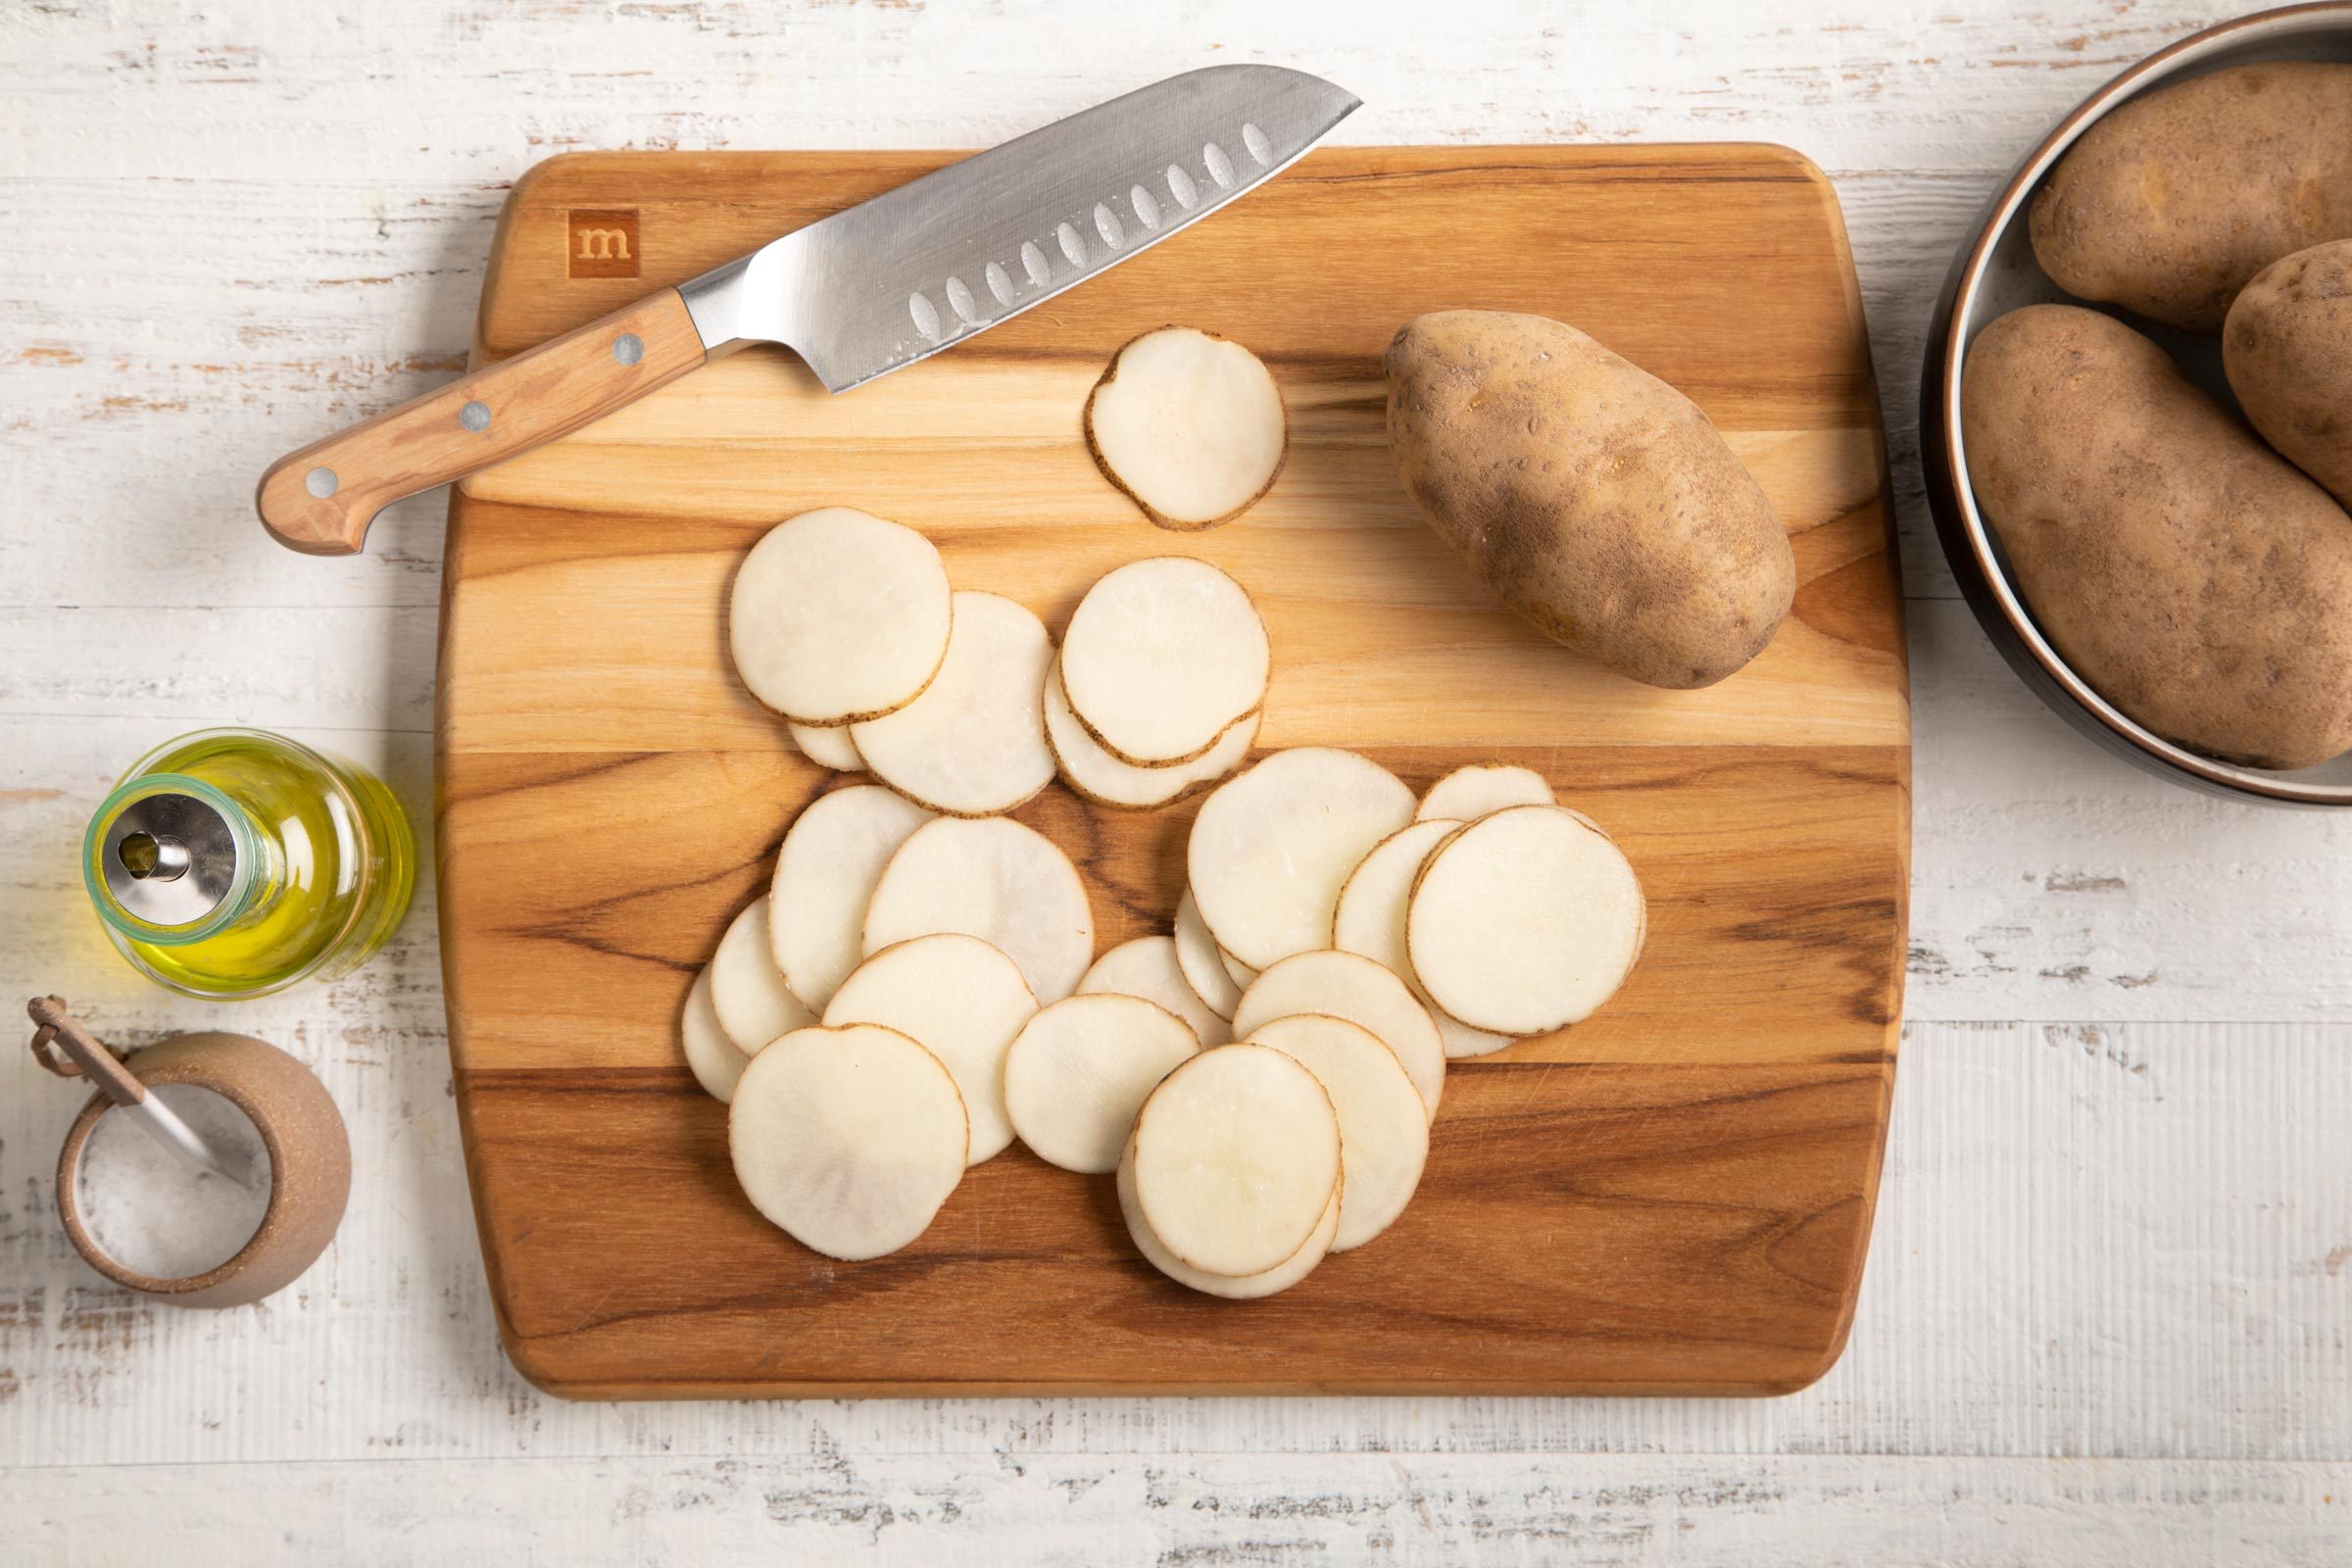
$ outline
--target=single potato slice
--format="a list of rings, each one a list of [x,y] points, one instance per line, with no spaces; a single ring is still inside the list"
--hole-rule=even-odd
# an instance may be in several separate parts
[[[1047,1162],[1076,1172],[1102,1173],[1115,1167],[1123,1141],[1145,1100],[1172,1069],[1195,1054],[1200,1045],[1187,1024],[1168,1009],[1134,996],[1098,993],[1068,997],[1038,1011],[1016,1036],[1004,1063],[1004,1098],[1011,1125],[1023,1144]]]
[[[804,808],[784,837],[771,885],[770,917],[773,957],[789,988],[809,1009],[822,1011],[839,984],[863,959],[862,929],[868,903],[888,861],[908,836],[934,816],[880,785],[858,785],[822,795]]]
[[[851,726],[852,741],[868,769],[885,784],[931,809],[966,817],[1011,810],[1038,793],[1053,779],[1055,764],[1045,734],[1041,693],[1054,653],[1045,626],[1025,608],[998,595],[961,591],[955,595],[955,622],[949,650],[937,676],[920,696],[892,713]]]
[[[747,689],[764,706],[803,725],[831,726],[880,715],[908,704],[929,685],[949,648],[952,614],[948,579],[938,552],[921,533],[854,509],[835,507],[802,514],[778,525],[754,546],[737,572],[730,599],[729,637],[734,664]]]
[[[937,932],[962,932],[995,946],[1015,963],[1042,1004],[1069,997],[1091,962],[1095,928],[1083,882],[1067,857],[1050,841],[1025,825],[1001,817],[942,817],[914,831],[897,851],[877,883],[864,919],[863,948],[868,956],[898,942]]]
[[[1230,1024],[1204,1002],[1185,978],[1172,936],[1136,937],[1098,957],[1079,984],[1077,995],[1102,993],[1122,994],[1152,1002],[1184,1019],[1202,1048],[1225,1044],[1233,1037]]]
[[[704,1091],[723,1103],[731,1102],[737,1084],[752,1058],[732,1045],[720,1024],[710,1000],[710,974],[707,966],[691,985],[680,1015],[680,1043],[686,1062]]]
[[[814,1015],[786,986],[773,956],[769,895],[763,895],[739,912],[730,924],[709,965],[713,1007],[730,1041],[747,1055],[755,1054],[778,1036],[816,1023]]]
[[[829,769],[848,772],[862,771],[865,764],[857,750],[847,725],[821,728],[787,721],[786,729],[795,746],[810,760]]]
[[[1294,954],[1328,946],[1337,898],[1349,872],[1376,844],[1411,821],[1416,804],[1410,789],[1380,765],[1349,752],[1321,747],[1277,752],[1211,793],[1197,816],[1187,845],[1188,879],[1201,917],[1219,945],[1241,962],[1260,970]]]
[[[1612,841],[1565,809],[1524,806],[1497,812],[1457,831],[1430,856],[1410,896],[1406,939],[1414,970],[1441,1007],[1475,1026],[1523,1036],[1561,1028],[1587,1017],[1619,988],[1639,955],[1646,929],[1645,900],[1630,863]]]
[[[2352,238],[2298,251],[2267,268],[2246,285],[2230,308],[2222,337],[2228,380],[2250,421],[2272,447],[2331,493],[2339,504],[2352,509]]]
[[[1399,977],[1427,1007],[1439,1031],[1446,1057],[1455,1059],[1491,1054],[1514,1044],[1514,1037],[1472,1028],[1439,1009],[1411,969],[1406,941],[1406,917],[1411,890],[1423,864],[1436,847],[1464,824],[1450,819],[1433,818],[1418,821],[1389,838],[1368,854],[1345,885],[1335,914],[1333,947],[1370,958]]]
[[[1212,1012],[1229,1019],[1246,988],[1229,971],[1220,949],[1200,917],[1197,902],[1189,887],[1181,898],[1173,926],[1173,940],[1180,968],[1186,981]]]
[[[752,1059],[738,1085],[729,1112],[729,1148],[736,1176],[745,1194],[764,1217],[816,1252],[848,1262],[882,1256],[919,1238],[963,1176],[968,1133],[964,1108],[949,1069],[910,1038],[885,1027],[858,1024],[839,1029],[808,1028],[786,1035]]]
[[[1795,586],[1794,554],[1764,494],[1702,410],[1679,391],[1566,323],[1532,315],[1446,310],[1408,320],[1387,349],[1388,435],[1403,485],[1437,532],[1506,604],[1550,638],[1637,681],[1676,689],[1706,686],[1732,675],[1766,648],[1791,605]]]
[[[1116,1192],[1131,1238],[1146,1260],[1166,1277],[1197,1292],[1231,1299],[1257,1299],[1277,1294],[1303,1280],[1327,1256],[1338,1228],[1342,1195],[1336,1191],[1306,1244],[1280,1265],[1256,1275],[1232,1278],[1193,1268],[1179,1260],[1151,1230],[1140,1209],[1135,1191],[1133,1146],[1131,1138],[1116,1171]]]
[[[1270,644],[1251,597],[1231,576],[1203,562],[1182,557],[1159,557],[1132,563],[1100,577],[1080,602],[1064,634],[1059,669],[1068,705],[1087,732],[1116,759],[1144,767],[1186,762],[1211,750],[1231,726],[1262,704],[1270,672]]]
[[[1356,1024],[1378,1038],[1401,1065],[1422,1102],[1425,1120],[1435,1119],[1444,1085],[1446,1054],[1439,1027],[1427,1008],[1402,979],[1375,960],[1353,953],[1326,950],[1296,955],[1270,967],[1247,989],[1230,1024],[1235,1038],[1261,1039],[1272,1021],[1298,1015],[1324,1015]]]
[[[1213,527],[1236,516],[1266,492],[1280,470],[1287,448],[1287,419],[1278,387],[1260,360],[1237,343],[1190,328],[1168,327],[1137,337],[1122,348],[1090,394],[1084,414],[1089,448],[1105,477],[1160,526],[1186,532]]]
[[[1201,757],[1183,763],[1146,767],[1123,761],[1104,749],[1084,727],[1069,707],[1057,665],[1048,676],[1044,697],[1046,731],[1063,781],[1079,796],[1100,805],[1129,809],[1148,808],[1167,804],[1226,775],[1246,758],[1259,728],[1259,714],[1252,712],[1234,722]]]
[[[1341,1180],[1341,1127],[1332,1100],[1316,1077],[1297,1059],[1267,1047],[1240,1043],[1200,1054],[1175,1068],[1145,1101],[1134,1121],[1136,1196],[1145,1222],[1177,1259],[1203,1272],[1241,1278],[1273,1269],[1307,1244]]]
[[[1547,780],[1531,768],[1497,763],[1483,763],[1460,767],[1434,784],[1422,799],[1415,820],[1444,819],[1466,822],[1512,806],[1556,804]]]
[[[822,1019],[828,1029],[860,1022],[881,1025],[908,1036],[936,1055],[955,1078],[971,1125],[967,1164],[977,1164],[1004,1151],[1014,1135],[1004,1106],[1004,1066],[1011,1042],[1039,1005],[1013,961],[982,940],[961,934],[938,932],[885,948],[867,959],[835,991]]]
[[[1379,1236],[1400,1215],[1416,1190],[1426,1163],[1429,1143],[1428,1118],[1422,1098],[1394,1052],[1369,1030],[1342,1018],[1297,1013],[1276,1019],[1251,1031],[1248,1041],[1283,1052],[1310,1069],[1329,1095],[1339,1119],[1343,1168],[1340,1224],[1330,1249],[1335,1252],[1352,1250]]]

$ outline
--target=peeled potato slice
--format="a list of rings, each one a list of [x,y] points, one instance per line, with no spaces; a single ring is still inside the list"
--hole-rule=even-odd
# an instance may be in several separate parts
[[[770,923],[771,897],[763,895],[742,910],[730,924],[708,967],[713,1008],[729,1040],[747,1055],[754,1054],[782,1034],[816,1023],[815,1017],[786,986],[773,956]]]
[[[1315,1075],[1331,1099],[1339,1119],[1343,1168],[1340,1224],[1329,1249],[1336,1253],[1360,1247],[1386,1230],[1405,1208],[1420,1181],[1428,1153],[1429,1124],[1421,1097],[1393,1051],[1370,1031],[1342,1018],[1298,1013],[1273,1020],[1250,1033],[1249,1043],[1270,1047],[1294,1057]]]
[[[1156,936],[1134,939],[1113,949],[1097,959],[1080,982],[1077,995],[1104,993],[1127,995],[1151,1002],[1183,1018],[1202,1048],[1228,1043],[1233,1033],[1226,1019],[1209,1007],[1184,977],[1173,937]]]
[[[1336,1191],[1306,1244],[1282,1263],[1264,1273],[1240,1277],[1218,1275],[1190,1267],[1174,1256],[1152,1231],[1142,1215],[1135,1193],[1133,1144],[1131,1139],[1116,1171],[1116,1190],[1123,1216],[1132,1240],[1148,1262],[1174,1281],[1196,1291],[1230,1299],[1255,1299],[1278,1294],[1304,1279],[1327,1255],[1338,1228],[1342,1195]]]
[[[863,1260],[892,1252],[918,1239],[963,1176],[968,1129],[964,1108],[948,1068],[913,1040],[888,1028],[858,1023],[845,1028],[807,1028],[785,1035],[753,1059],[738,1084],[729,1114],[729,1147],[735,1173],[747,1197],[764,1217],[815,1251],[844,1261]]]
[[[1355,754],[1334,749],[1308,748],[1276,752],[1210,794],[1196,818],[1187,847],[1188,879],[1203,922],[1221,946],[1241,962],[1261,970],[1290,955],[1328,946],[1338,895],[1349,874],[1375,845],[1411,821],[1416,803],[1410,790],[1383,767]]]
[[[1089,448],[1105,476],[1160,526],[1188,532],[1232,519],[1266,492],[1281,468],[1287,445],[1287,421],[1279,390],[1263,364],[1239,344],[1190,328],[1168,327],[1143,335],[1122,348],[1091,394],[1084,413]]]
[[[827,728],[819,728],[788,721],[786,727],[792,741],[808,760],[831,770],[852,772],[863,770],[865,764],[857,750],[847,725]]]
[[[1134,996],[1098,993],[1068,997],[1036,1012],[1014,1040],[1004,1064],[1004,1099],[1013,1130],[1031,1151],[1050,1163],[1073,1171],[1101,1174],[1116,1166],[1123,1142],[1145,1100],[1171,1070],[1194,1055],[1200,1047],[1188,1024],[1168,1009]]]
[[[732,1100],[738,1082],[752,1058],[729,1041],[710,1003],[710,976],[708,968],[698,974],[689,991],[680,1015],[680,1041],[685,1059],[703,1090],[723,1103]]]
[[[823,1010],[838,985],[862,961],[862,923],[875,887],[893,854],[932,814],[882,786],[858,785],[825,794],[805,808],[784,836],[771,885],[770,915],[773,956],[789,989],[809,1008]]]
[[[908,704],[930,683],[949,648],[952,613],[948,579],[938,552],[922,534],[851,508],[826,508],[800,514],[774,527],[754,546],[738,570],[730,600],[729,636],[733,662],[747,689],[764,706],[802,724],[826,726],[881,715]]]
[[[1239,582],[1209,564],[1184,557],[1158,557],[1131,563],[1106,573],[1087,591],[1064,632],[1060,670],[1068,705],[1087,732],[1118,760],[1146,767],[1188,761],[1211,749],[1235,722],[1261,706],[1270,673],[1270,644],[1255,606]]]
[[[1174,801],[1198,787],[1222,777],[1245,760],[1259,728],[1259,715],[1253,712],[1234,722],[1202,756],[1183,763],[1146,767],[1120,760],[1096,741],[1070,710],[1057,665],[1049,675],[1044,694],[1044,713],[1048,739],[1063,779],[1076,794],[1097,804],[1123,808],[1148,808]]]
[[[869,956],[901,941],[937,932],[961,932],[989,943],[1014,961],[1042,1004],[1056,1002],[1072,994],[1093,956],[1094,926],[1084,885],[1067,857],[1050,841],[1024,825],[1002,817],[942,817],[916,830],[901,845],[876,884],[864,920],[863,951]]]
[[[1229,971],[1220,949],[1200,917],[1196,900],[1188,888],[1180,901],[1173,927],[1173,940],[1180,968],[1186,981],[1212,1012],[1229,1019],[1245,988]]]
[[[1345,885],[1335,914],[1333,947],[1368,957],[1397,975],[1428,1007],[1449,1059],[1489,1054],[1514,1043],[1514,1037],[1471,1028],[1439,1009],[1411,969],[1406,942],[1406,915],[1412,885],[1430,853],[1464,824],[1438,818],[1418,821],[1391,836],[1368,854]]]
[[[1271,1270],[1307,1244],[1341,1179],[1341,1128],[1333,1102],[1311,1070],[1281,1051],[1245,1043],[1204,1052],[1176,1067],[1144,1102],[1134,1123],[1136,1196],[1150,1229],[1179,1261],[1208,1273],[1240,1277]]]
[[[1646,926],[1645,902],[1632,867],[1612,841],[1574,813],[1555,807],[1521,807],[1504,809],[1461,829],[1439,846],[1423,866],[1407,906],[1407,943],[1414,970],[1439,1006],[1473,1026],[1525,1035],[1562,1028],[1588,1016],[1618,989],[1639,953]]]
[[[954,1077],[971,1125],[966,1163],[976,1165],[1002,1152],[1014,1136],[1004,1107],[1004,1064],[1012,1040],[1037,1009],[1037,1002],[1013,961],[982,940],[962,934],[941,933],[911,939],[882,950],[864,961],[834,993],[822,1019],[827,1029],[859,1023],[882,1025],[906,1035],[937,1056]]]
[[[1415,820],[1446,819],[1467,822],[1513,806],[1556,804],[1547,780],[1530,768],[1498,763],[1484,763],[1460,767],[1435,783],[1423,797]]]
[[[1443,1090],[1446,1056],[1439,1029],[1427,1008],[1400,978],[1373,959],[1352,953],[1322,951],[1296,955],[1267,969],[1245,993],[1231,1022],[1232,1034],[1241,1039],[1261,1038],[1271,1021],[1296,1015],[1324,1015],[1348,1021],[1369,1031],[1396,1057],[1414,1087],[1428,1120],[1434,1120]]]
[[[865,766],[881,781],[931,809],[969,817],[1010,810],[1042,790],[1054,774],[1054,760],[1046,740],[1041,699],[1054,650],[1045,626],[1026,608],[992,593],[958,592],[955,597],[955,629],[937,676],[918,698],[887,715],[852,726],[852,740]]]

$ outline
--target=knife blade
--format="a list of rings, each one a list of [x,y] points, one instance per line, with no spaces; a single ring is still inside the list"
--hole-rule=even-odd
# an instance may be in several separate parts
[[[1298,159],[1361,102],[1330,81],[1289,69],[1249,63],[1187,72],[1054,122],[774,240],[739,259],[278,460],[261,480],[256,506],[268,530],[289,548],[321,555],[358,552],[376,512],[394,500],[466,475],[564,434],[749,342],[778,342],[796,351],[836,394],[957,344],[1137,254],[1247,193]]]

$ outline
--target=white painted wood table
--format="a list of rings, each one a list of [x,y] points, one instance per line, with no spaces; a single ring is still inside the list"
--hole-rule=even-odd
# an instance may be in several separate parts
[[[53,1222],[50,1163],[77,1097],[0,1050],[0,1561],[1067,1563],[1513,1562],[2343,1564],[2352,1557],[2352,821],[2192,798],[2112,762],[2037,707],[1981,637],[1943,569],[1920,502],[1913,411],[1921,334],[1947,258],[1995,179],[2064,108],[2128,62],[2214,17],[2179,0],[1762,3],[1151,6],[443,0],[336,9],[296,0],[11,0],[0,27],[0,1003],[56,988],[124,1040],[219,1022],[282,1042],[319,1070],[352,1125],[357,1168],[350,1215],[326,1258],[267,1306],[207,1316],[146,1305],[79,1266]],[[248,510],[253,479],[274,454],[420,390],[461,367],[493,221],[507,186],[537,159],[573,147],[979,146],[1180,68],[1250,57],[1302,66],[1349,83],[1368,101],[1341,138],[1379,142],[1743,138],[1792,143],[1835,175],[1852,232],[1885,389],[1902,513],[1917,715],[1916,879],[1906,1035],[1875,1244],[1850,1350],[1816,1388],[1781,1401],[1389,1399],[570,1405],[538,1396],[502,1361],[475,1247],[450,1097],[430,888],[387,954],[349,980],[229,1009],[183,1003],[140,982],[104,948],[77,887],[79,827],[119,767],[172,733],[230,721],[310,734],[384,766],[414,808],[426,809],[441,497],[394,508],[356,560],[302,560],[267,542]]]

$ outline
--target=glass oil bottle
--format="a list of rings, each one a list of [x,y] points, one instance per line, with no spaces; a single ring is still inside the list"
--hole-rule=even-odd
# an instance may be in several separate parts
[[[330,979],[356,967],[385,943],[406,911],[414,886],[416,846],[398,800],[377,777],[356,764],[274,734],[219,728],[179,737],[135,762],[94,814],[84,835],[83,871],[87,893],[117,950],[152,980],[183,994],[212,1000],[261,996],[307,978]]]

